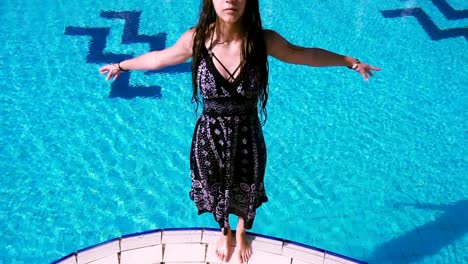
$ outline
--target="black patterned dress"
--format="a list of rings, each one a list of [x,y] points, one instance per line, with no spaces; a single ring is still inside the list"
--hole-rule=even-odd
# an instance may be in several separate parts
[[[197,80],[203,100],[203,111],[196,125],[191,146],[190,165],[192,184],[190,192],[190,197],[195,203],[198,209],[198,214],[209,212],[213,214],[220,227],[228,227],[228,214],[234,214],[244,218],[246,229],[250,229],[253,224],[257,208],[264,202],[268,200],[264,187],[264,177],[266,162],[266,149],[257,109],[259,84],[251,70],[247,79],[239,78],[230,83],[219,73],[210,57],[211,53],[205,47],[201,50],[203,57],[200,62],[197,73]]]

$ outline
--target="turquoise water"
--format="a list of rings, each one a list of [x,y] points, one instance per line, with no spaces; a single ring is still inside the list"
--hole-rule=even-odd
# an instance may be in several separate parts
[[[380,66],[384,70],[368,83],[346,68],[307,68],[270,60],[270,84],[269,119],[264,129],[269,155],[265,182],[270,201],[259,209],[253,232],[294,240],[374,263],[468,263],[468,196],[467,109],[468,71],[467,2],[462,0],[402,1],[332,1],[270,0],[261,2],[264,27],[275,29],[295,44],[320,47],[351,55]],[[190,0],[164,1],[80,1],[76,4],[59,1],[7,1],[0,3],[0,35],[4,44],[0,49],[0,184],[0,263],[47,263],[79,249],[125,234],[166,227],[216,226],[210,215],[198,216],[188,194],[190,185],[188,157],[195,117],[191,103],[191,78],[186,65],[156,73],[133,72],[113,86],[97,73],[103,62],[148,52],[152,41],[157,48],[170,45],[197,20],[199,1]],[[125,20],[116,18],[116,13],[124,11],[134,27],[139,22],[136,35],[126,31],[127,42],[121,43]]]

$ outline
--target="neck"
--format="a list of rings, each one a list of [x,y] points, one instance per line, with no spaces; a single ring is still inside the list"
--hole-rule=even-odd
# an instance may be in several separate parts
[[[219,43],[230,42],[234,41],[239,40],[243,37],[242,28],[240,21],[239,21],[235,23],[227,23],[219,19],[217,19],[215,23],[215,36]]]

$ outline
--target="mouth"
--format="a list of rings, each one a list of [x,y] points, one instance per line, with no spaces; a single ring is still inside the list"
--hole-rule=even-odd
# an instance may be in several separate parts
[[[225,12],[237,12],[237,9],[233,7],[229,7],[231,8],[226,8],[222,10]]]

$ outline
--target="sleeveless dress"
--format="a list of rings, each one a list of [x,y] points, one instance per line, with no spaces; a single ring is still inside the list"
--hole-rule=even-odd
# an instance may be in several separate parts
[[[203,101],[203,111],[197,122],[193,136],[190,157],[190,168],[192,183],[189,195],[196,205],[199,215],[208,212],[213,213],[215,219],[221,228],[228,226],[228,214],[234,214],[243,218],[246,230],[252,228],[257,208],[264,202],[268,200],[264,187],[264,177],[266,162],[266,149],[257,109],[259,89],[258,82],[252,69],[248,69],[248,78],[242,78],[243,74],[239,74],[238,78],[231,82],[225,79],[218,71],[213,62],[213,58],[217,59],[212,52],[203,46],[202,51],[202,57],[197,72],[197,81]]]

